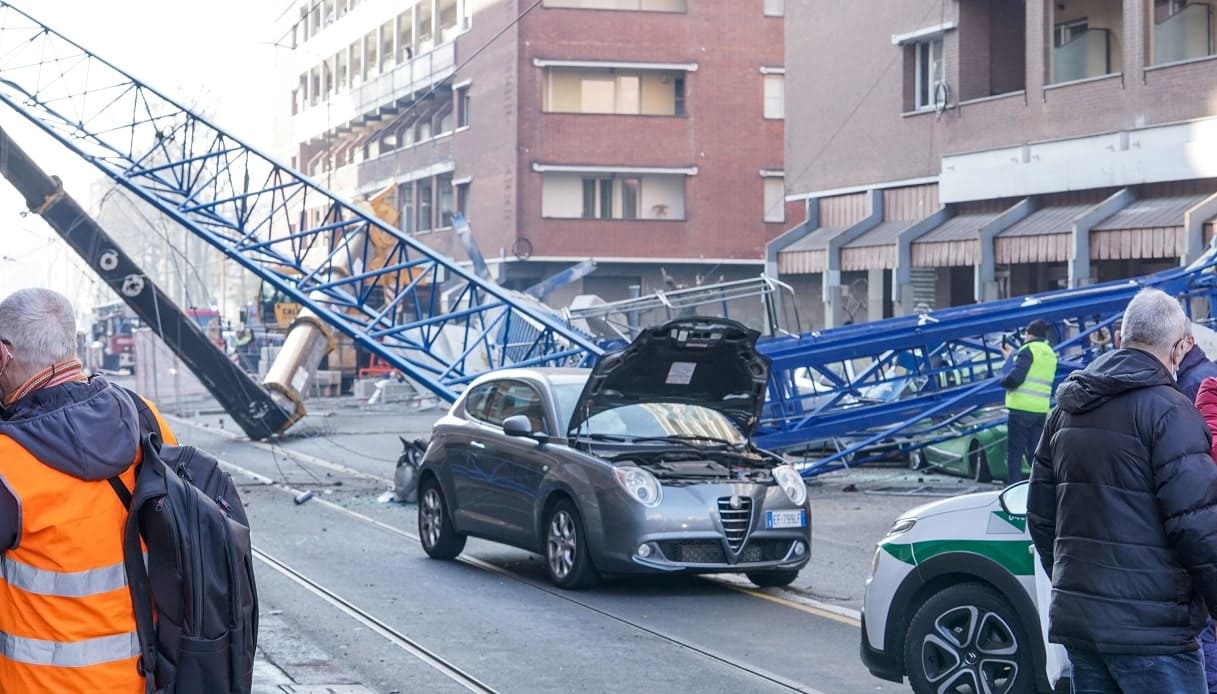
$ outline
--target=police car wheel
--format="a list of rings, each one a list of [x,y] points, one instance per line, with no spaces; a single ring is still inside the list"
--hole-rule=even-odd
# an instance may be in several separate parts
[[[963,583],[950,586],[933,595],[917,610],[909,624],[905,644],[905,668],[913,691],[919,694],[937,693],[988,692],[995,694],[1021,694],[1035,691],[1036,681],[1030,643],[1020,618],[1006,600],[992,588],[978,583]]]

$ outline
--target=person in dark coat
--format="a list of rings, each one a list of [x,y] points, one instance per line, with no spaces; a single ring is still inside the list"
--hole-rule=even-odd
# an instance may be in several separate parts
[[[1173,376],[1186,353],[1190,325],[1177,301],[1159,290],[1146,288],[1131,301],[1123,316],[1121,347],[1098,358],[1083,370],[1070,375],[1057,391],[1057,406],[1051,413],[1034,458],[1028,495],[1028,529],[1053,586],[1049,617],[1049,641],[1065,645],[1073,666],[1074,691],[1151,692],[1207,692],[1205,673],[1197,638],[1217,604],[1217,468],[1210,455],[1212,437],[1194,404],[1178,388]]]
[[[1217,377],[1217,363],[1212,362],[1201,347],[1195,343],[1194,337],[1189,335],[1187,343],[1190,347],[1180,366],[1177,378],[1179,388],[1191,401],[1195,402],[1202,382],[1209,377]]]

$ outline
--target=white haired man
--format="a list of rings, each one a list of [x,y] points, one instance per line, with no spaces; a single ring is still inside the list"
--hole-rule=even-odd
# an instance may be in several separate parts
[[[1103,355],[1062,383],[1035,455],[1028,498],[1028,528],[1053,586],[1049,617],[1049,641],[1065,645],[1073,666],[1073,684],[1075,692],[1208,692],[1197,639],[1210,613],[1217,614],[1217,467],[1210,456],[1210,433],[1192,402],[1179,389],[1173,376],[1188,350],[1189,323],[1178,301],[1158,289],[1145,289],[1130,302],[1122,318],[1120,348]]]
[[[0,301],[0,397],[4,398],[0,430],[0,559],[4,580],[0,582],[0,630],[4,635],[4,648],[0,650],[0,690],[19,692],[144,692],[144,681],[135,664],[140,648],[123,564],[122,531],[127,511],[112,485],[113,478],[131,490],[139,457],[141,431],[149,431],[148,415],[155,419],[169,442],[173,437],[150,405],[100,378],[86,379],[75,356],[76,330],[73,307],[65,297],[48,289],[25,289]]]

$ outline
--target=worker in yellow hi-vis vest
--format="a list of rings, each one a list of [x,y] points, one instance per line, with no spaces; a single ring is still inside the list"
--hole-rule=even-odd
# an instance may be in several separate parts
[[[1005,403],[1008,412],[1007,439],[1007,485],[1023,480],[1023,466],[1031,461],[1044,428],[1051,401],[1053,385],[1057,369],[1057,356],[1047,341],[1048,325],[1042,318],[1030,321],[1023,333],[1024,343],[1016,350],[1003,340],[1002,349],[1006,362],[1003,371],[1002,387],[1006,390]]]

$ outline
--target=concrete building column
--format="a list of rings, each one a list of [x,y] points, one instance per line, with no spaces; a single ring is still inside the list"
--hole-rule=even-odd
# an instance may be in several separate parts
[[[1206,249],[1204,237],[1204,226],[1207,221],[1217,217],[1217,193],[1205,199],[1187,211],[1184,218],[1184,226],[1186,242],[1186,253],[1181,259],[1181,264],[1185,266],[1190,264],[1199,259]]]
[[[883,191],[876,189],[868,192],[868,203],[869,215],[861,221],[839,233],[828,241],[825,253],[825,270],[823,277],[822,299],[825,305],[825,327],[830,328],[841,326],[844,320],[844,308],[843,291],[841,286],[841,250],[843,246],[874,228],[882,222],[884,213],[883,202]]]
[[[1053,46],[1051,39],[1053,30],[1051,13],[1048,0],[1029,0],[1025,3],[1026,23],[1025,85],[1027,101],[1036,100],[1041,102],[1044,98],[1044,88]]]
[[[918,222],[899,234],[897,241],[897,256],[893,274],[892,297],[895,315],[900,316],[911,315],[913,311],[913,295],[911,273],[912,267],[911,246],[914,241],[940,226],[955,215],[955,205],[948,204],[933,214]]]
[[[1127,206],[1136,200],[1136,192],[1131,188],[1124,188],[1110,196],[1075,219],[1071,228],[1072,251],[1068,269],[1068,285],[1071,289],[1090,285],[1095,282],[1091,268],[1091,254],[1090,233],[1094,226]]]
[[[818,199],[810,198],[805,201],[805,218],[803,222],[783,233],[766,244],[764,271],[765,275],[776,280],[780,279],[779,253],[786,248],[804,238],[820,226],[820,205]],[[782,302],[784,298],[781,292],[773,292],[774,308],[777,316],[785,316]],[[777,326],[769,326],[771,331]]]
[[[974,296],[977,302],[996,300],[999,294],[996,279],[995,240],[997,235],[1030,215],[1041,206],[1036,198],[1030,197],[1022,200],[995,218],[979,230],[978,238],[980,262],[976,270]],[[1029,7],[1035,3],[1027,3]]]

